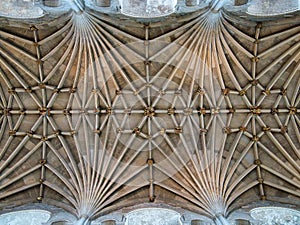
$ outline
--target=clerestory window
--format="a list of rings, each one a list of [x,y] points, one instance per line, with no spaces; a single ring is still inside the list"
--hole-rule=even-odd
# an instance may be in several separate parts
[[[276,225],[274,224],[283,225],[299,225],[300,223],[300,213],[299,211],[281,207],[257,207],[259,208],[252,209],[250,212],[251,216],[254,220],[255,221],[251,223],[254,225]]]
[[[123,14],[135,17],[147,18],[158,17],[164,16],[172,13],[175,11],[175,7],[177,3],[177,0],[120,0],[121,10]]]
[[[0,215],[0,224],[11,225],[37,225],[41,225],[46,222],[50,219],[51,213],[47,211],[43,210],[20,210],[22,211],[18,211],[6,213]]]
[[[2,0],[0,6],[0,16],[8,17],[13,18],[21,18],[23,19],[36,18],[40,17],[44,15],[43,11],[40,7],[35,4],[35,0]]]

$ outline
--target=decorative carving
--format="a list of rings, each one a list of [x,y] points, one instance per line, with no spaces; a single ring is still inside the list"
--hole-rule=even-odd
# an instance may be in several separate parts
[[[152,107],[146,107],[144,110],[144,116],[151,117],[155,116],[155,109]]]

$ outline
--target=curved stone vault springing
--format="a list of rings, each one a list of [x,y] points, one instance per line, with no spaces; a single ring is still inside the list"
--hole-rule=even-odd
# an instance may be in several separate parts
[[[300,27],[299,22],[289,23],[256,22],[241,19],[241,24],[237,23],[236,16],[227,11],[212,12],[208,7],[201,10],[178,18],[180,22],[170,25],[167,21],[140,23],[131,20],[122,27],[122,19],[114,18],[89,10],[78,13],[69,12],[69,16],[52,21],[50,25],[29,23],[21,27],[3,26],[0,32],[0,194],[1,206],[11,202],[23,204],[38,201],[63,208],[76,216],[81,221],[88,221],[118,209],[149,201],[182,207],[215,220],[217,224],[224,224],[225,219],[233,210],[241,205],[261,200],[280,201],[280,196],[299,206],[300,166],[300,131],[299,103],[300,99]]]

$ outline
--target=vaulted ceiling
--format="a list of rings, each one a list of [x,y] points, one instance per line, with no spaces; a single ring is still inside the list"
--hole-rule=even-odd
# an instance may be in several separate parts
[[[112,16],[87,8],[81,12],[68,11],[33,20],[0,19],[0,208],[5,208],[38,201],[63,208],[79,218],[86,215],[92,219],[124,207],[150,202],[180,207],[212,218],[220,214],[226,216],[237,208],[254,202],[269,201],[275,203],[288,203],[300,207],[300,115],[300,16],[297,12],[288,17],[259,18],[248,15],[237,7],[228,6],[219,11],[213,11],[207,6],[189,13],[174,14],[162,19],[130,19],[119,14]]]

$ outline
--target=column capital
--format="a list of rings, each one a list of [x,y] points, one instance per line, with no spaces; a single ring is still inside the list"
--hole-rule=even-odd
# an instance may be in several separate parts
[[[230,225],[229,221],[222,215],[220,214],[221,215],[217,215],[215,219],[215,224],[218,225]]]

